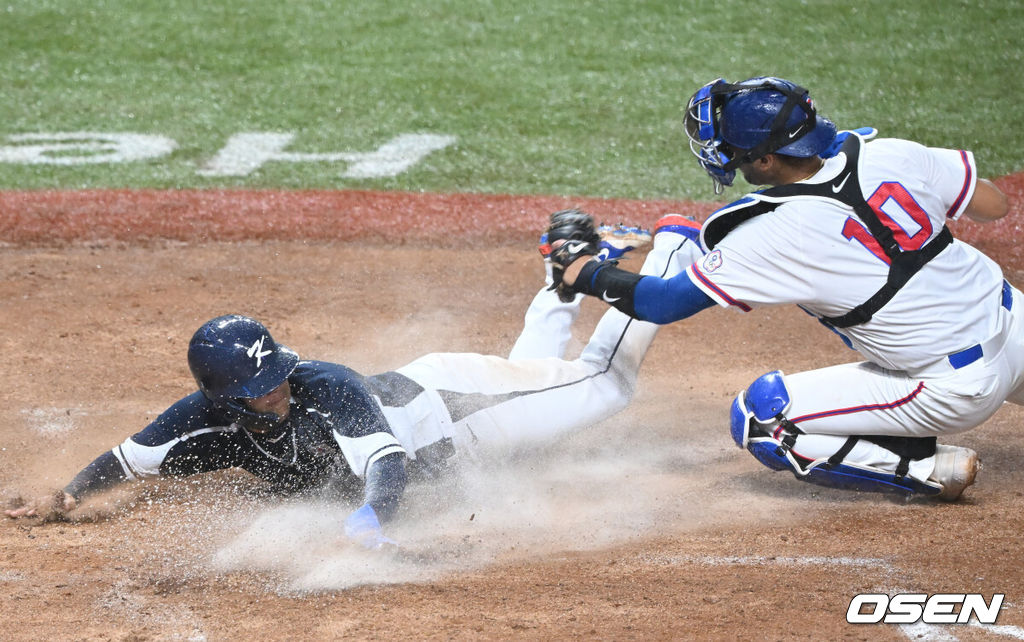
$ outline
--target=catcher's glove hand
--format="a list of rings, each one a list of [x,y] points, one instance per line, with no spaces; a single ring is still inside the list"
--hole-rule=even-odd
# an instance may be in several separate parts
[[[556,211],[551,215],[547,235],[548,243],[552,245],[551,258],[553,283],[549,289],[556,291],[561,301],[571,303],[577,292],[572,286],[564,283],[562,278],[565,268],[581,257],[598,255],[601,240],[592,217],[577,208]]]

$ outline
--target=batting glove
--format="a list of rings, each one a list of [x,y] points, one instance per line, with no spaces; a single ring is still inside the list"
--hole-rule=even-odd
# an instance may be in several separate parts
[[[394,541],[386,537],[382,533],[380,522],[374,510],[369,504],[365,504],[351,514],[346,520],[344,526],[345,536],[369,550],[377,550],[386,545],[398,545]]]

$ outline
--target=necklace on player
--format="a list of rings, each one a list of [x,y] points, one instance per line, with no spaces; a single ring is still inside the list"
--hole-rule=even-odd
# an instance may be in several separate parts
[[[800,182],[808,180],[814,176],[821,171],[825,164],[825,159],[819,159],[819,163],[818,167],[797,182]]]
[[[297,440],[294,427],[290,427],[293,454],[290,462],[286,462],[284,457],[278,457],[270,453],[261,446],[252,436],[248,430],[243,428],[243,430],[250,441],[263,455],[275,461],[291,466],[295,466],[297,461]]]

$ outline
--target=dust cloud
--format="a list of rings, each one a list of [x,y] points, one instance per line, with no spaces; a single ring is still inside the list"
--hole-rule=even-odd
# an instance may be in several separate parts
[[[361,585],[428,581],[451,573],[472,571],[493,564],[567,552],[600,548],[635,537],[649,537],[661,529],[678,528],[680,522],[696,523],[713,510],[678,473],[698,466],[696,451],[687,462],[682,445],[669,443],[627,444],[627,436],[639,428],[610,424],[554,443],[543,451],[525,451],[503,459],[489,458],[464,463],[444,479],[415,482],[407,491],[401,516],[384,530],[397,545],[381,551],[364,551],[342,537],[342,524],[352,505],[306,500],[291,500],[255,511],[242,529],[226,539],[210,558],[214,572],[256,571],[278,577],[277,591],[300,593],[341,589]]]

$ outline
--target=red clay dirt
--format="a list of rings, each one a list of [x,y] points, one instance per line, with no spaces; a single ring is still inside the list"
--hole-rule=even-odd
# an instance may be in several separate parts
[[[663,329],[643,367],[637,400],[618,416],[544,450],[478,464],[444,485],[410,489],[409,514],[393,528],[402,552],[372,556],[350,549],[338,534],[347,506],[309,498],[281,501],[260,497],[245,474],[224,473],[196,481],[151,483],[85,506],[70,523],[0,520],[0,638],[16,640],[602,639],[1018,639],[1024,633],[1020,443],[1021,408],[1006,407],[984,426],[948,440],[979,450],[985,467],[963,501],[953,505],[903,501],[811,487],[762,467],[730,442],[726,412],[733,395],[757,375],[775,368],[795,372],[852,359],[852,354],[799,310],[772,309],[743,314],[717,309]],[[267,322],[277,338],[307,357],[341,361],[366,374],[395,368],[428,351],[508,352],[542,272],[533,244],[549,211],[576,204],[608,220],[650,225],[665,211],[709,213],[713,205],[562,198],[357,192],[90,191],[0,193],[0,346],[5,403],[0,410],[0,483],[9,497],[57,488],[93,457],[124,439],[193,387],[183,356],[188,338],[201,321],[226,312],[248,313]],[[1005,593],[1000,629],[846,624],[846,610],[853,595],[866,592]],[[990,227],[958,222],[953,232],[988,251],[1018,284],[1024,283],[1024,262],[1017,249],[1024,182],[1020,175],[997,181],[1011,196],[1012,215]],[[578,324],[577,351],[603,308],[589,301]]]

